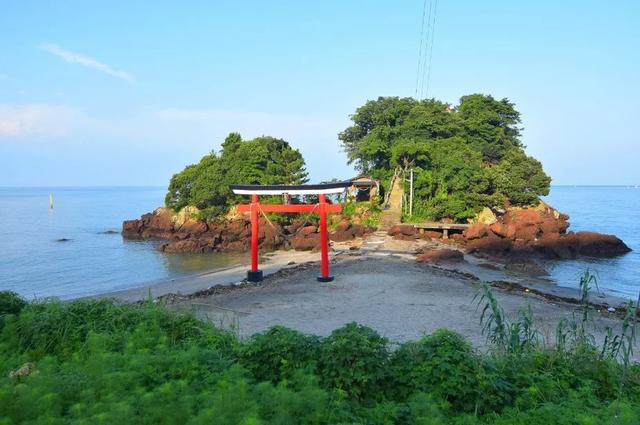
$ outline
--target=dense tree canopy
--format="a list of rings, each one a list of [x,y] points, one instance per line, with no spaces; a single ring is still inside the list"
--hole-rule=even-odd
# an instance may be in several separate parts
[[[256,138],[252,140],[243,140],[238,133],[232,133],[224,140],[220,154],[213,151],[201,159],[199,163],[187,166],[184,170],[172,177],[165,200],[166,205],[174,210],[178,210],[188,205],[195,206],[202,210],[205,217],[212,218],[225,213],[231,204],[238,200],[229,189],[230,184],[300,184],[307,181],[307,174],[303,157],[297,149],[293,149],[287,141],[266,136]]]
[[[350,161],[362,172],[384,180],[390,178],[396,168],[415,170],[415,212],[419,216],[437,219],[448,217],[460,220],[471,217],[483,207],[503,207],[507,205],[528,205],[536,202],[539,196],[548,194],[550,179],[544,172],[539,161],[526,155],[521,141],[520,114],[507,99],[497,100],[490,96],[475,94],[462,97],[458,106],[452,108],[447,104],[433,99],[420,101],[412,98],[381,97],[360,107],[352,117],[353,125],[338,135]]]

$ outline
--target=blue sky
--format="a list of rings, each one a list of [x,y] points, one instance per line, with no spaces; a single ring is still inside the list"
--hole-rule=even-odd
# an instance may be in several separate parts
[[[388,1],[122,2],[41,2],[0,0],[0,186],[75,185],[165,185],[171,175],[218,146],[228,132],[238,131],[246,138],[264,134],[285,138],[304,153],[313,181],[354,175],[335,136],[349,124],[348,116],[367,100],[383,95],[412,96],[415,90],[418,45],[423,0]],[[640,7],[639,1],[536,1],[438,1],[429,96],[455,104],[462,95],[478,92],[511,99],[523,114],[524,140],[530,154],[540,159],[556,184],[640,184],[640,138],[637,125],[640,114]]]

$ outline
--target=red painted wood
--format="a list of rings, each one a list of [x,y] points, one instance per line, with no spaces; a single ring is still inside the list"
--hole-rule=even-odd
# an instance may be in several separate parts
[[[252,195],[251,199],[251,203],[249,206],[251,214],[251,271],[255,273],[258,269],[258,236],[259,230],[258,224],[259,215],[258,217],[260,204],[259,203],[259,199],[257,195]]]
[[[321,256],[321,274],[323,278],[329,278],[328,248],[328,240],[327,217],[327,208],[326,197],[324,194],[320,194],[319,197],[320,234]]]

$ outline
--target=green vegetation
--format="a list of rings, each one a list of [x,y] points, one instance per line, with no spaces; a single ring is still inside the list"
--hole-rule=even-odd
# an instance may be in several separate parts
[[[501,208],[511,205],[530,205],[549,192],[550,179],[544,172],[540,162],[526,155],[521,141],[520,114],[507,99],[497,100],[490,96],[475,94],[462,97],[455,109],[437,100],[418,100],[411,98],[381,97],[360,107],[352,117],[353,125],[338,135],[350,160],[360,171],[383,181],[385,188],[396,169],[405,172],[412,167],[415,171],[414,219],[441,219],[446,217],[461,220],[472,217],[484,207]],[[224,215],[238,199],[229,189],[229,184],[301,184],[307,181],[304,158],[284,140],[265,136],[243,141],[238,133],[232,133],[225,139],[220,153],[212,152],[172,177],[165,200],[165,205],[177,211],[186,206],[195,206],[202,211],[203,218],[213,219]]]
[[[623,335],[611,337],[608,350],[596,350],[586,332],[564,333],[565,343],[553,350],[542,342],[527,311],[513,322],[506,318],[490,289],[485,286],[478,298],[486,335],[493,348],[487,354],[477,354],[461,335],[442,329],[417,341],[394,346],[370,328],[350,323],[324,338],[310,336],[279,326],[243,341],[187,314],[172,313],[154,302],[126,306],[110,299],[64,303],[54,300],[26,303],[14,294],[0,292],[0,423],[51,424],[75,423],[84,424],[426,424],[636,424],[640,413],[640,366],[630,364],[628,357],[636,332],[629,318]],[[585,329],[590,313],[583,305],[563,329]],[[582,284],[588,301],[591,280],[588,276]]]
[[[307,181],[304,159],[298,150],[294,149],[284,140],[266,136],[259,137],[252,140],[243,140],[238,133],[232,133],[225,139],[220,153],[212,152],[201,159],[199,163],[189,165],[182,171],[171,178],[165,201],[165,205],[177,211],[186,206],[195,206],[200,209],[204,218],[215,218],[225,214],[231,205],[239,200],[228,187],[232,184],[301,184]]]
[[[358,223],[370,227],[377,227],[379,222],[380,213],[381,211],[379,205],[366,201],[362,201],[360,202],[349,202],[344,205],[343,210],[340,215],[340,219],[345,219],[350,222],[354,222],[354,220],[358,220]]]
[[[461,220],[472,217],[484,207],[502,208],[506,205],[530,205],[549,192],[550,178],[545,174],[539,161],[526,155],[521,141],[520,114],[507,99],[497,100],[490,96],[474,94],[462,97],[458,106],[451,108],[447,104],[433,99],[420,101],[412,98],[381,97],[360,107],[352,117],[353,125],[338,135],[350,161],[361,171],[385,182],[385,188],[396,169],[407,171],[410,167],[415,169],[415,194],[414,215],[421,218],[436,219],[447,217]]]

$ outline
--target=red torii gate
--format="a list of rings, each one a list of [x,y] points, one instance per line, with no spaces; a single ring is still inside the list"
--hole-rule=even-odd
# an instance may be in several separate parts
[[[318,213],[320,220],[321,275],[316,279],[321,282],[329,282],[333,280],[333,276],[329,276],[328,245],[327,213],[336,213],[342,211],[342,204],[329,204],[326,200],[326,194],[342,193],[352,183],[347,181],[334,183],[313,185],[230,185],[233,193],[241,195],[251,195],[251,204],[237,204],[237,211],[241,213],[249,212],[251,216],[251,268],[247,274],[247,281],[256,282],[263,280],[263,273],[258,268],[258,224],[259,212],[302,213]],[[260,204],[259,195],[284,195],[318,195],[318,204]]]

